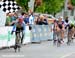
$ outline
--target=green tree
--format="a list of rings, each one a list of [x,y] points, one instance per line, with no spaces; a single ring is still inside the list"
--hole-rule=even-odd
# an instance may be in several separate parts
[[[28,11],[28,2],[31,0],[16,0],[17,4],[22,7],[23,10]]]
[[[43,2],[41,6],[39,6],[35,7],[35,12],[39,12],[39,10],[42,14],[43,13],[56,14],[58,12],[63,8],[64,4],[64,0],[43,0]]]
[[[45,13],[45,3],[43,3],[43,4],[34,8],[34,11],[37,12],[41,13]]]
[[[74,7],[75,5],[75,0],[71,0],[71,3]]]

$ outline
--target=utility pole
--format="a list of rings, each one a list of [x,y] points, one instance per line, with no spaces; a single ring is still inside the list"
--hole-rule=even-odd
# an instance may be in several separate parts
[[[64,16],[63,14],[65,20],[65,16],[66,18],[68,15],[68,8],[67,10],[68,3],[67,5],[68,1],[69,0],[65,0],[64,8],[65,6],[64,12]]]
[[[34,4],[35,0],[30,0],[28,3],[28,5],[29,9],[31,9],[34,13]]]
[[[68,3],[67,5],[68,1],[69,0],[65,0],[65,6],[64,4],[65,8],[65,11],[69,10],[67,9]]]

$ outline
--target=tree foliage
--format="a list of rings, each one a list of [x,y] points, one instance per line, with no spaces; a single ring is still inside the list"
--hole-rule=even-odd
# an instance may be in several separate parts
[[[75,0],[71,0],[71,3],[74,7],[75,5]]]
[[[31,0],[15,0],[20,7],[21,5],[22,9],[24,9],[26,11],[28,11],[28,2]]]
[[[60,11],[64,5],[64,0],[43,0],[43,2],[41,6],[39,6],[35,7],[35,12],[39,12],[39,11],[43,13],[48,13],[52,14],[56,13]]]
[[[56,13],[60,11],[64,5],[64,0],[42,0],[42,4],[39,6],[35,6],[34,10],[35,12],[46,13],[52,14]],[[14,0],[18,3],[17,4],[21,6],[22,8],[23,9],[27,11],[28,11],[28,2],[31,0]],[[75,1],[75,0],[74,0],[74,1]]]

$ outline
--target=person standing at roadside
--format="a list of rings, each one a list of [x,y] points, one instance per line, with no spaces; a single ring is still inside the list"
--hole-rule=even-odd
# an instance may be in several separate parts
[[[29,25],[29,16],[26,12],[25,15],[25,16],[24,20],[25,24]]]
[[[7,13],[6,18],[6,22],[5,26],[11,26],[12,25],[11,20],[11,13]]]
[[[34,24],[34,18],[33,11],[29,16],[29,24],[32,25]]]
[[[12,27],[15,23],[18,17],[16,13],[12,13],[11,19],[12,25]]]
[[[33,29],[32,28],[31,25],[34,25],[34,16],[32,11],[31,14],[29,16],[29,30]]]

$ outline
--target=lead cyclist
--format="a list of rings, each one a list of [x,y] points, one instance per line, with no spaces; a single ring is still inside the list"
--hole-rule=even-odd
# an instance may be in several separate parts
[[[18,20],[14,25],[11,33],[12,35],[14,31],[16,36],[15,43],[15,47],[14,45],[15,53],[18,45],[17,40],[18,40],[17,37],[18,33],[21,33],[22,32],[21,36],[22,34],[22,36],[20,40],[21,40],[20,43],[21,43],[19,47],[20,47],[23,42],[24,35],[25,33],[24,32],[25,28],[25,24],[22,18],[18,18]]]

